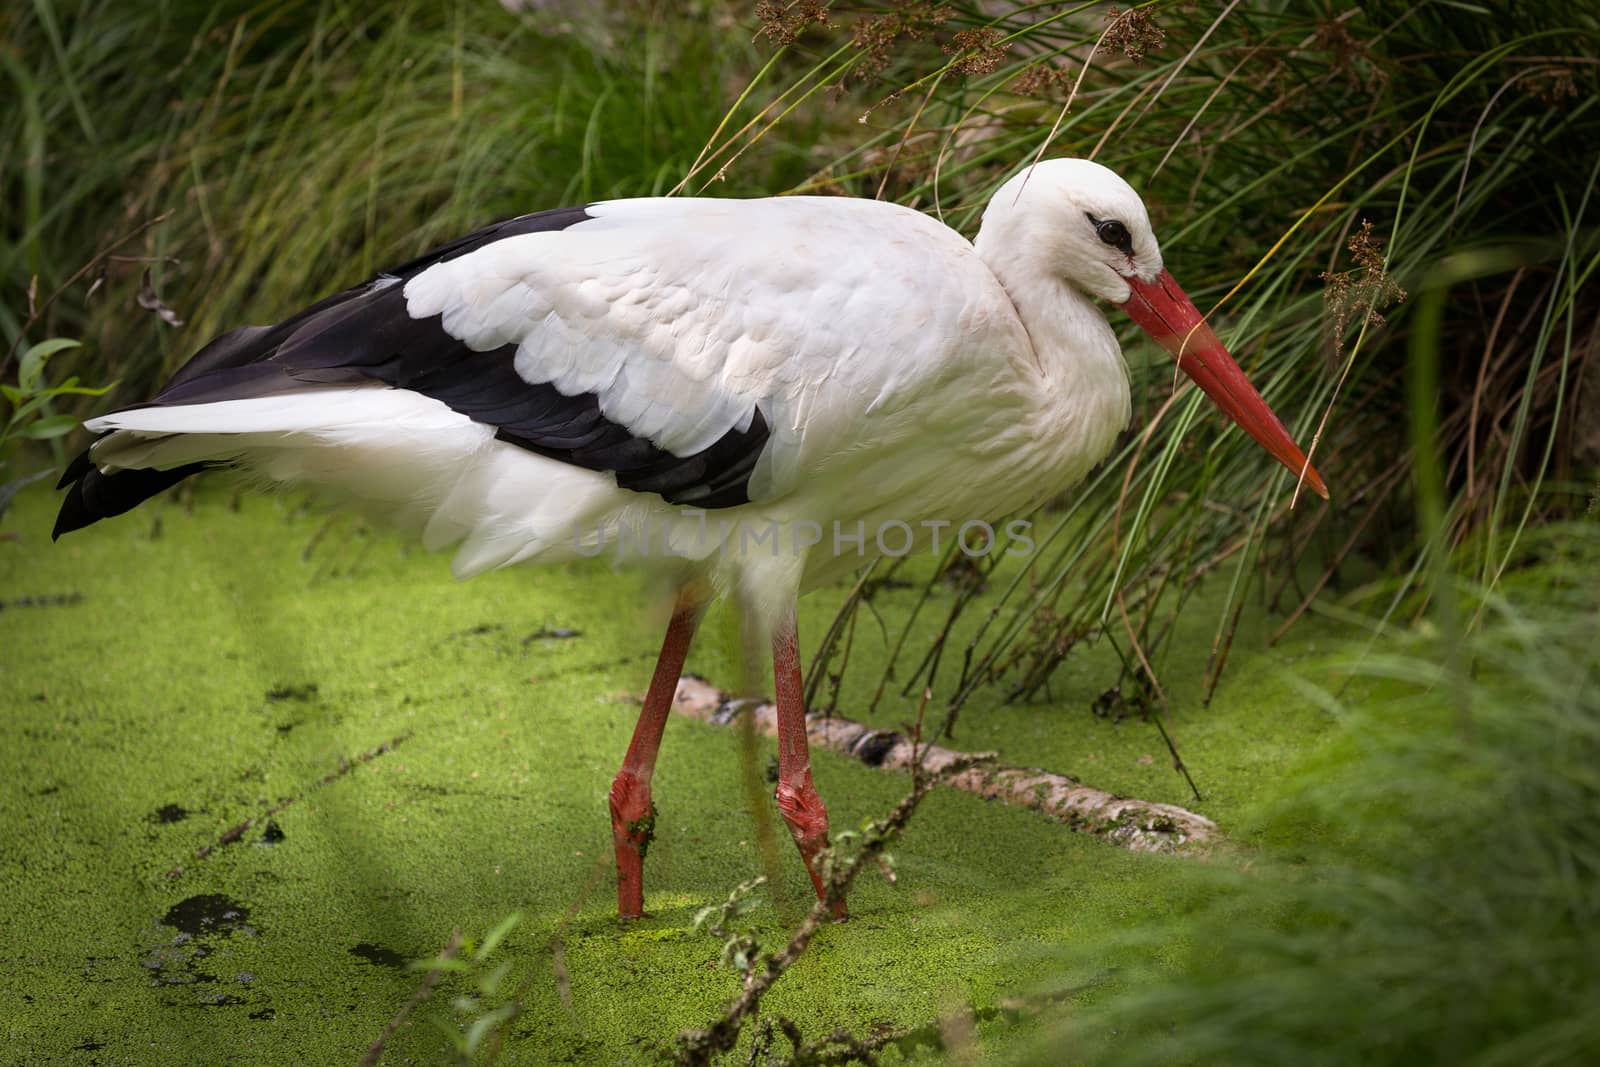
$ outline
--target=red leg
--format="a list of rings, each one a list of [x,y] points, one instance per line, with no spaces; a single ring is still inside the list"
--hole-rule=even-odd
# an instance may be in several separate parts
[[[656,811],[651,799],[650,782],[664,729],[671,710],[687,652],[699,619],[699,605],[686,605],[681,599],[668,627],[658,661],[628,751],[612,785],[609,800],[618,873],[618,905],[620,918],[637,917],[643,914],[642,863],[653,835]]]
[[[828,819],[826,807],[813,785],[809,757],[804,700],[796,626],[792,614],[773,636],[774,675],[779,747],[779,782],[776,794],[778,806],[805,863],[819,897],[826,895],[816,856],[828,846]],[[835,906],[835,918],[847,918],[847,908],[842,900]]]

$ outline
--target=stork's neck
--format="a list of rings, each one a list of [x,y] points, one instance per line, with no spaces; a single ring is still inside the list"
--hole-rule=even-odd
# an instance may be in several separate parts
[[[1005,244],[1003,240],[988,240],[981,230],[974,246],[1008,294],[1029,337],[1036,362],[1031,372],[1039,379],[1034,395],[1041,432],[1067,433],[1091,464],[1101,458],[1129,419],[1131,408],[1127,371],[1116,336],[1096,304],[1068,282]]]

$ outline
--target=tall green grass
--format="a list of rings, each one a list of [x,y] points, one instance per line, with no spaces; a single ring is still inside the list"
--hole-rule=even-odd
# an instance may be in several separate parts
[[[1040,695],[1073,646],[1096,635],[1117,643],[1132,681],[1159,695],[1165,637],[1200,577],[1227,583],[1203,697],[1216,685],[1247,598],[1288,613],[1323,610],[1352,552],[1378,558],[1391,580],[1356,592],[1346,606],[1405,621],[1423,605],[1407,443],[1406,354],[1417,293],[1440,289],[1438,406],[1447,494],[1442,548],[1457,569],[1493,585],[1513,556],[1519,530],[1581,511],[1596,458],[1580,451],[1575,429],[1597,409],[1574,388],[1585,362],[1596,356],[1600,250],[1600,16],[1584,5],[1555,2],[1509,5],[1371,3],[1358,7],[1257,2],[1217,5],[1150,2],[1122,12],[1105,4],[1015,5],[871,3],[823,28],[808,22],[785,56],[799,76],[771,75],[751,92],[778,110],[821,85],[848,83],[877,103],[862,108],[863,134],[830,157],[807,184],[899,197],[970,233],[993,187],[1020,164],[1041,154],[1091,156],[1117,169],[1145,193],[1168,262],[1315,461],[1334,492],[1332,506],[1295,492],[1294,479],[1213,414],[1194,389],[1172,399],[1173,365],[1140,338],[1127,336],[1135,399],[1135,422],[1114,456],[1051,517],[1036,568],[932,600],[951,622],[964,615],[985,619],[969,640],[932,658],[913,648],[889,670],[912,693],[943,663],[938,685],[953,712],[978,691],[1024,699]],[[760,126],[727,141],[727,155],[763,133]]]
[[[1094,967],[1064,967],[1062,982],[1106,992],[1098,1001],[1063,1015],[1027,1062],[1125,1064],[1578,1064],[1600,1056],[1600,806],[1600,591],[1592,579],[1600,560],[1600,524],[1577,521],[1534,532],[1517,555],[1523,569],[1493,593],[1462,582],[1462,609],[1482,609],[1484,623],[1457,646],[1438,628],[1413,631],[1349,665],[1366,694],[1356,701],[1309,689],[1307,695],[1342,720],[1335,744],[1294,776],[1260,813],[1253,835],[1263,844],[1246,870],[1217,865],[1197,877],[1196,912],[1180,921],[1072,950]],[[1107,976],[1103,960],[1123,959],[1123,971]]]
[[[75,371],[87,380],[122,379],[122,400],[141,395],[211,335],[242,322],[265,322],[477,225],[514,214],[605,197],[663,193],[676,184],[716,125],[722,100],[762,61],[746,35],[727,32],[723,5],[595,8],[575,13],[513,12],[491,2],[304,0],[268,4],[229,0],[162,0],[130,5],[87,0],[38,0],[4,17],[12,48],[0,52],[23,106],[0,113],[0,188],[21,210],[0,221],[0,256],[7,290],[0,321],[8,342],[21,330],[23,295],[33,275],[47,294],[99,248],[149,219],[166,218],[125,251],[147,260],[111,263],[103,286],[87,301],[82,286],[65,295],[33,332],[86,337]],[[733,194],[782,188],[802,178],[812,122],[773,138],[724,183]],[[177,331],[132,306],[140,278],[147,267],[160,298],[186,321]]]

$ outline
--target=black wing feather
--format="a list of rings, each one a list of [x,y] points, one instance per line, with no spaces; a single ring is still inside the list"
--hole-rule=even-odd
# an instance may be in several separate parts
[[[407,262],[359,286],[335,294],[272,326],[244,326],[219,336],[198,351],[144,407],[189,404],[272,395],[312,383],[343,384],[377,381],[430,396],[469,418],[496,427],[496,438],[537,454],[592,470],[612,472],[622,488],[657,494],[669,502],[715,509],[747,503],[750,477],[769,436],[769,426],[758,408],[746,430],[732,430],[696,455],[677,457],[604,417],[595,394],[564,395],[551,384],[528,384],[514,369],[514,344],[479,353],[445,332],[438,317],[416,320],[407,313],[403,283],[427,268],[514,235],[560,230],[591,217],[581,206],[527,215],[488,226]],[[83,453],[68,469],[59,486],[68,490],[54,528],[55,537],[125,511],[207,466],[199,463],[168,471],[138,470],[102,474]]]

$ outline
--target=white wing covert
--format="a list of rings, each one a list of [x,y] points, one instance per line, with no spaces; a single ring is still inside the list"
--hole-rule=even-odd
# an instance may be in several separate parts
[[[969,296],[959,270],[931,293],[925,267],[931,254],[976,260],[962,239],[915,212],[872,202],[797,197],[754,201],[703,199],[635,200],[589,205],[586,219],[564,229],[509,237],[423,271],[405,284],[407,311],[414,319],[436,318],[445,332],[476,352],[514,348],[513,367],[523,383],[551,386],[563,396],[593,395],[603,418],[676,457],[692,457],[737,436],[765,450],[746,483],[749,499],[765,499],[789,489],[800,457],[803,428],[884,406],[923,376],[942,373],[928,365],[934,354],[948,354]],[[859,350],[893,345],[893,359],[852,359]],[[885,284],[903,277],[899,292]]]

